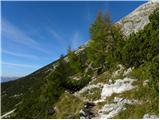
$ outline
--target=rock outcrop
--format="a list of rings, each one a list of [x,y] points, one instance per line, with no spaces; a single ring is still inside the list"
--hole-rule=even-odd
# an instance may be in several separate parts
[[[121,29],[123,33],[125,36],[129,36],[132,32],[136,32],[144,28],[145,25],[149,23],[149,19],[148,17],[158,6],[158,2],[156,2],[150,1],[140,6],[136,9],[130,13],[130,14],[120,20],[121,21],[116,22],[122,26],[122,29]]]

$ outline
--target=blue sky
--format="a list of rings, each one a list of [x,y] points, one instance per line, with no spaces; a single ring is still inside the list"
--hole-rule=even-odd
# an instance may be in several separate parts
[[[103,2],[87,2],[83,1],[79,2],[46,2],[32,2],[34,1],[26,2],[2,2],[2,20],[1,18],[2,26],[2,72],[2,76],[23,76],[29,74],[42,67],[50,63],[59,58],[60,54],[66,54],[67,49],[69,46],[73,49],[77,48],[88,40],[89,40],[89,35],[88,30],[90,25],[94,20],[97,14],[100,9],[105,13],[106,9],[110,11],[111,17],[113,22],[118,21],[118,20],[132,11],[140,5],[144,3],[143,1],[136,1],[130,2],[126,1],[122,2],[113,2],[109,1]]]

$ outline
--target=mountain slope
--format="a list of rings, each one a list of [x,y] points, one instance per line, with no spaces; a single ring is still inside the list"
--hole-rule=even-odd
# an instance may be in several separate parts
[[[36,90],[38,88],[43,84],[43,80],[42,79],[49,74],[49,71],[54,69],[54,67],[57,61],[54,62],[40,69],[29,75],[22,78],[16,79],[18,80],[6,82],[1,84],[2,98],[2,114],[14,108],[16,104],[17,104],[21,101],[23,97],[31,92]],[[15,95],[22,95],[17,97],[11,97]]]
[[[148,17],[155,9],[156,8],[158,7],[158,3],[156,2],[148,2],[140,6],[133,11],[128,15],[125,17],[123,17],[120,21],[116,22],[120,24],[123,26],[122,29],[123,32],[125,36],[129,36],[132,32],[136,32],[144,28],[145,25],[149,23],[149,21]]]
[[[122,115],[118,117],[120,118],[124,116],[124,112],[120,113],[124,108],[125,105],[133,106],[135,104],[140,106],[134,106],[136,110],[141,106],[142,101],[138,100],[134,98],[136,93],[133,88],[138,86],[138,88],[144,83],[148,84],[144,76],[143,81],[139,81],[136,79],[140,76],[136,74],[150,64],[148,62],[146,65],[141,67],[137,69],[129,68],[129,69],[122,65],[119,65],[115,68],[106,71],[99,75],[93,74],[88,85],[80,90],[77,91],[73,94],[69,87],[63,90],[63,88],[57,92],[60,98],[54,105],[54,110],[51,106],[54,104],[52,102],[46,104],[50,106],[47,108],[47,112],[42,110],[42,111],[35,113],[35,118],[44,118],[42,117],[51,118],[92,118],[96,117],[97,118],[101,117],[108,118],[112,118],[119,113]],[[16,115],[18,112],[18,116],[14,116],[17,118],[28,118],[29,116],[23,115],[27,113],[29,114],[33,114],[26,110],[29,109],[34,109],[30,107],[34,104],[36,104],[35,107],[39,107],[35,102],[33,99],[38,98],[40,95],[41,100],[45,100],[45,96],[44,95],[55,89],[52,88],[54,83],[59,84],[58,80],[57,82],[50,81],[50,79],[55,77],[53,76],[58,74],[53,72],[57,67],[59,60],[54,62],[39,70],[23,78],[17,79],[19,80],[3,83],[2,84],[2,114],[7,112],[18,107],[18,111],[15,111]],[[153,6],[157,6],[157,3],[147,3],[141,6],[136,10],[132,13],[127,16],[118,23],[122,23],[122,30],[127,37],[131,32],[139,30],[149,23],[149,19],[147,17],[153,12]],[[127,19],[132,21],[137,19],[141,19],[139,23],[134,21],[131,26],[138,26],[143,23],[145,23],[139,27],[129,27],[126,22],[121,22]],[[77,81],[82,77],[79,71],[78,74],[73,74],[69,76]],[[79,55],[84,55],[80,53],[85,53],[86,45],[79,49],[75,52]],[[118,112],[113,114],[113,110],[108,111],[110,114],[105,115],[106,109],[111,109],[116,108],[114,110]],[[110,86],[115,87],[115,91],[105,92]],[[88,64],[85,66],[85,71],[87,71],[90,65],[84,60],[83,64]],[[135,114],[132,118],[142,117],[141,114],[145,114],[146,110],[139,115]],[[127,78],[130,77],[134,77],[129,74],[131,73],[136,75],[137,78]],[[41,104],[40,107],[44,108],[42,103],[45,103],[40,101],[39,104]],[[149,10],[148,14],[143,15],[146,10]],[[106,105],[106,103],[112,102],[112,99],[114,103]],[[83,107],[85,104],[87,107],[85,110]],[[94,103],[87,102],[85,101],[94,101]],[[119,95],[118,94],[116,98],[115,95],[120,93],[124,93]],[[65,60],[68,61],[68,57],[65,57]],[[42,114],[43,111],[44,115],[38,115],[39,113]],[[148,91],[148,89],[144,88],[142,89]],[[35,111],[40,108],[34,108]],[[135,86],[132,85],[132,82],[134,82]],[[89,89],[89,93],[85,90]],[[155,112],[155,108],[153,108],[153,112]],[[126,33],[128,29],[130,32]],[[144,28],[148,30],[148,27]],[[33,96],[35,98],[29,98]],[[140,13],[141,17],[138,16]],[[77,107],[77,102],[79,104]],[[28,100],[27,103],[25,100]],[[22,113],[25,110],[24,114]],[[72,82],[69,84],[73,84]],[[133,89],[133,91],[129,92]],[[108,99],[106,100],[106,96]],[[29,100],[32,102],[28,102]],[[130,24],[130,22],[127,23]],[[25,107],[28,106],[28,108]],[[158,114],[154,113],[152,114]]]

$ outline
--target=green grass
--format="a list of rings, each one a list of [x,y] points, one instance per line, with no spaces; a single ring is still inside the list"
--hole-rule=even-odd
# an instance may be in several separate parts
[[[53,115],[53,118],[64,119],[76,119],[74,118],[78,119],[79,117],[79,113],[83,106],[83,101],[82,101],[77,97],[74,96],[70,94],[65,92],[60,98],[58,102],[57,102],[55,106],[56,108],[56,113],[54,117]]]
[[[126,110],[120,112],[114,119],[138,119],[143,118],[144,114],[148,113],[152,115],[152,114],[155,115],[155,114],[158,115],[158,113],[156,113],[153,107],[149,102],[144,102],[146,103],[135,105],[130,105],[126,104],[126,106],[125,104]]]
[[[138,119],[143,118],[143,116],[146,112],[146,107],[143,105],[130,105],[126,104],[125,106],[126,110],[120,112],[114,119]]]
[[[88,101],[93,101],[97,100],[101,98],[101,93],[102,89],[100,88],[95,88],[91,89],[87,91],[86,91],[80,95],[86,99],[90,100]]]
[[[112,78],[112,80],[123,79],[125,77],[123,75],[123,71],[121,71],[116,77]]]
[[[156,115],[160,114],[159,113],[159,102],[157,87],[159,87],[155,85],[158,83],[154,82],[158,78],[153,79],[151,78],[150,67],[148,64],[146,64],[139,67],[140,68],[134,69],[131,73],[131,77],[134,78],[139,79],[133,84],[137,86],[136,88],[130,91],[127,91],[119,95],[121,97],[130,99],[134,99],[142,101],[142,104],[140,105],[126,105],[127,110],[123,111],[117,116],[115,118],[123,119],[124,118],[142,118],[144,114],[148,113]],[[150,80],[149,81],[148,85],[144,86],[143,85],[144,80],[148,79],[146,80]]]
[[[96,107],[97,109],[101,109],[105,104],[109,104],[113,102],[114,97],[118,95],[118,94],[115,93],[113,94],[109,97],[106,98],[103,102],[99,102]]]
[[[111,77],[112,75],[112,71],[109,71],[109,70],[101,74],[97,77],[95,81],[92,82],[92,84],[103,83],[107,83]]]
[[[140,80],[142,80],[140,81],[148,79],[150,77],[149,74],[149,66],[145,65],[141,65],[139,68],[135,69],[133,69],[133,70],[130,74],[130,76]]]
[[[153,65],[151,64],[153,63],[146,63],[137,68],[132,70],[132,72],[127,76],[134,79],[137,79],[137,81],[134,81],[133,85],[137,87],[132,90],[128,91],[127,91],[120,94],[113,94],[113,95],[109,97],[103,102],[98,103],[96,107],[97,109],[101,109],[105,104],[111,104],[115,96],[124,98],[129,99],[134,99],[138,100],[142,102],[142,104],[131,105],[125,104],[126,110],[120,112],[115,118],[124,119],[134,119],[132,118],[137,119],[143,118],[143,115],[147,113],[155,115],[158,115],[159,113],[159,104],[158,99],[159,101],[158,94],[155,83],[156,85],[157,83],[153,81],[156,81],[156,78],[152,79],[151,75],[153,75],[150,73],[152,69],[151,69]],[[99,76],[95,82],[102,82],[104,83],[108,81],[106,80],[110,80],[105,78],[107,78],[107,74],[110,75],[109,78],[111,77],[111,73],[109,74],[108,74],[109,72],[107,71]],[[112,80],[121,79],[123,79],[124,78],[123,73],[122,71],[117,77]],[[143,82],[146,80],[148,80],[150,81],[147,86],[143,86]]]
[[[113,69],[113,68],[106,71],[98,76],[95,81],[94,81],[90,84],[104,83],[108,83],[109,79],[112,79],[113,81],[117,79],[123,79],[124,78],[123,73],[125,69],[119,72],[119,74],[115,77],[113,78],[112,74],[120,68],[116,67]]]

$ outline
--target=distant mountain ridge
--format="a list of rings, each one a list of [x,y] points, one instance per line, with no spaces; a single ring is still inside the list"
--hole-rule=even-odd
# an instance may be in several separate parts
[[[1,78],[1,82],[5,82],[18,79],[19,78],[21,77],[13,77],[15,76],[11,77],[2,76]]]

